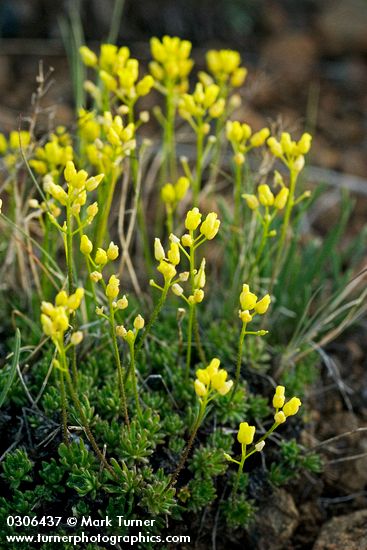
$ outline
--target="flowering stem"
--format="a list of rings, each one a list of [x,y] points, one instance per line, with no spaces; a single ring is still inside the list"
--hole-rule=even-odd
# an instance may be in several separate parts
[[[242,165],[235,163],[235,177],[234,200],[234,227],[238,227],[240,223],[241,202],[242,180]]]
[[[71,396],[78,413],[85,432],[97,456],[101,462],[113,476],[116,479],[116,475],[113,469],[107,461],[105,457],[99,448],[97,443],[90,429],[89,424],[84,412],[83,408],[75,391],[73,383],[66,363],[66,369],[65,374],[68,387]]]
[[[149,333],[163,306],[165,302],[169,288],[169,284],[165,283],[160,298],[157,303],[154,309],[147,325],[136,347],[136,356],[141,349],[144,342]]]
[[[74,292],[73,271],[73,245],[72,241],[73,237],[73,221],[71,211],[71,207],[69,201],[68,202],[66,208],[66,257],[68,276],[68,286],[69,294],[72,294]]]
[[[198,430],[200,426],[205,413],[206,406],[207,402],[206,400],[202,400],[200,404],[200,408],[199,410],[197,419],[195,423],[188,442],[186,447],[182,455],[179,463],[176,469],[172,475],[169,483],[167,489],[171,488],[172,486],[176,484],[179,475],[185,464],[190,452]]]
[[[166,104],[166,115],[164,129],[164,161],[162,173],[163,179],[165,182],[168,178],[174,180],[175,180],[175,140],[174,131],[175,111],[174,94],[172,85],[167,85]]]
[[[242,454],[240,463],[238,469],[236,478],[232,494],[232,498],[233,500],[237,492],[240,478],[243,472],[244,463],[248,455],[246,457],[246,446],[247,445],[243,444],[241,446],[242,450]]]
[[[98,248],[102,246],[104,241],[105,236],[107,229],[109,213],[110,213],[112,203],[117,180],[114,170],[111,175],[111,180],[108,184],[108,189],[107,196],[102,199],[101,204],[103,204],[103,209],[100,216],[99,215],[96,231],[95,243],[95,247]]]
[[[231,403],[236,392],[239,383],[240,375],[242,360],[243,346],[244,338],[246,334],[246,329],[247,323],[243,323],[239,339],[236,370],[235,377],[235,381],[234,385],[229,402]]]
[[[70,444],[69,443],[68,436],[67,413],[67,401],[65,389],[64,377],[64,373],[60,370],[59,374],[60,386],[60,393],[62,413],[61,412],[62,424],[63,440],[66,445]]]
[[[141,417],[141,413],[142,413],[140,405],[138,392],[136,375],[135,368],[135,357],[134,342],[129,342],[130,356],[130,364],[131,376],[133,385],[133,389],[138,417]]]
[[[114,311],[112,304],[112,299],[109,300],[110,318],[111,335],[112,339],[113,347],[118,374],[118,380],[122,410],[124,415],[126,424],[129,429],[130,425],[127,405],[126,396],[124,382],[124,370],[122,366],[117,342],[115,322]]]
[[[255,260],[251,266],[248,278],[250,280],[254,270],[256,266],[258,266],[264,250],[265,248],[269,233],[269,228],[271,221],[271,220],[267,215],[263,223],[263,229],[262,236],[259,248],[258,249]]]
[[[185,378],[187,382],[189,380],[191,360],[192,342],[193,324],[194,320],[195,308],[194,304],[190,304],[189,312],[188,331],[187,344],[186,367]]]
[[[202,121],[198,124],[197,135],[197,149],[196,153],[197,157],[196,166],[196,171],[195,178],[193,182],[193,206],[196,207],[198,206],[200,189],[201,187],[202,174],[203,164],[203,152],[204,136],[202,126]]]
[[[68,289],[70,295],[75,291],[73,276],[73,217],[72,217],[70,201],[68,201],[66,207],[66,258],[68,274]],[[76,360],[76,351],[75,346],[73,346],[72,353],[72,372],[74,384],[77,385],[78,379],[77,367]],[[75,316],[75,312],[72,315],[73,318]]]
[[[291,215],[292,209],[294,205],[294,198],[298,172],[291,168],[290,171],[290,180],[289,195],[286,207],[281,231],[281,235],[279,241],[277,253],[275,261],[271,283],[270,288],[272,289],[279,270],[281,260],[284,258],[284,253],[285,243],[288,231]]]
[[[187,345],[186,366],[185,378],[188,382],[190,371],[191,360],[192,346],[192,336],[195,317],[195,303],[190,303],[189,313]],[[193,296],[195,289],[195,277],[194,273],[195,267],[195,247],[193,243],[190,247],[189,262],[191,290]],[[193,242],[194,242],[193,235],[193,231],[190,230],[190,235]]]

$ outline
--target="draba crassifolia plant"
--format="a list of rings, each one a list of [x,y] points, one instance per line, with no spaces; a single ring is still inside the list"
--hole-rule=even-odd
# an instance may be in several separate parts
[[[245,527],[257,504],[247,497],[247,478],[259,464],[257,457],[267,443],[272,459],[278,455],[271,434],[299,411],[301,400],[296,396],[285,402],[285,388],[301,396],[307,409],[306,387],[287,375],[294,369],[311,371],[317,361],[314,351],[318,341],[329,341],[336,325],[345,327],[359,316],[364,303],[364,292],[351,302],[348,285],[329,280],[325,309],[311,279],[293,285],[301,290],[308,285],[316,295],[314,325],[306,319],[309,305],[301,291],[292,296],[292,262],[305,252],[299,243],[300,221],[311,204],[312,192],[304,189],[305,163],[313,140],[308,132],[295,137],[274,127],[252,129],[240,116],[241,92],[247,73],[238,51],[210,50],[206,56],[206,68],[193,77],[192,43],[174,36],[151,39],[151,61],[146,68],[124,47],[103,43],[96,53],[86,46],[80,47],[80,59],[87,69],[87,104],[77,112],[73,128],[57,127],[40,138],[34,126],[0,136],[4,186],[0,203],[2,238],[9,246],[0,252],[10,273],[4,273],[4,288],[18,289],[11,305],[4,294],[4,308],[17,310],[13,318],[21,332],[23,345],[20,368],[31,365],[23,379],[28,393],[12,380],[11,363],[0,371],[0,379],[6,389],[1,403],[19,419],[29,396],[38,396],[30,425],[38,441],[49,425],[60,427],[53,436],[57,452],[49,456],[40,441],[29,460],[25,449],[8,452],[2,475],[13,493],[0,506],[2,516],[15,509],[41,511],[45,501],[88,513],[95,505],[106,514],[121,511],[128,517],[153,514],[162,530],[169,515],[175,523],[191,512],[210,511],[219,491],[229,500],[223,516],[221,504],[213,509],[218,521]],[[263,397],[247,380],[251,370],[264,374]],[[300,415],[284,429],[284,441],[293,436],[294,423],[304,426],[304,415]],[[274,422],[269,423],[268,397],[274,388]],[[182,150],[182,131],[193,147]],[[283,369],[278,368],[284,354],[292,358]],[[25,482],[29,488],[23,498],[17,490]],[[293,308],[301,313],[298,324],[294,322]],[[289,293],[286,307],[281,308],[281,297]],[[299,451],[300,468],[308,464]],[[237,464],[237,475],[233,477],[230,464]],[[232,442],[236,432],[240,453]],[[255,423],[261,426],[255,439]],[[17,467],[18,478],[10,474]]]

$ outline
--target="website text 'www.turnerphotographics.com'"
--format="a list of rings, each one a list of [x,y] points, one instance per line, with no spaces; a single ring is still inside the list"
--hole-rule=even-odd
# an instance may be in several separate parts
[[[107,544],[111,545],[122,544],[126,547],[146,543],[157,544],[162,543],[179,545],[190,543],[190,535],[161,535],[150,532],[154,525],[155,519],[142,520],[138,519],[127,519],[123,516],[97,518],[86,516],[77,517],[71,516],[65,518],[57,516],[8,516],[6,521],[13,534],[6,535],[6,542],[14,545],[15,549],[17,543],[32,543],[36,545],[43,543],[52,543],[56,545],[67,543],[76,547],[87,544]],[[130,529],[134,532],[117,535],[102,532],[115,528]],[[79,530],[74,534],[57,534],[50,531],[67,527]],[[82,530],[90,528],[101,529],[101,531],[93,534]],[[39,528],[35,534],[23,534],[25,528],[28,532],[32,528]],[[41,530],[45,529],[50,532],[42,533]]]

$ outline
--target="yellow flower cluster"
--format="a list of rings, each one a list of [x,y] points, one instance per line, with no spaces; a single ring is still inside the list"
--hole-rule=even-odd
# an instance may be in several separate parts
[[[174,294],[181,297],[190,304],[199,303],[204,299],[204,292],[202,288],[205,284],[205,259],[202,260],[201,265],[198,271],[192,267],[192,272],[183,272],[179,274],[177,279],[174,279],[177,273],[176,268],[180,262],[181,258],[180,251],[188,258],[191,257],[184,248],[194,249],[199,246],[206,240],[210,240],[214,238],[219,231],[220,221],[215,212],[209,213],[203,222],[200,210],[196,207],[186,213],[185,227],[189,232],[184,234],[180,239],[174,234],[170,234],[170,246],[167,255],[159,238],[155,238],[154,249],[155,258],[159,263],[157,270],[164,276],[165,287],[171,287]],[[190,277],[194,284],[192,286],[192,294],[187,298],[183,295],[183,290],[179,283],[187,281]],[[161,290],[164,290],[151,279],[150,285]],[[195,237],[194,233],[199,227],[199,234]]]
[[[116,325],[116,335],[124,339],[130,346],[134,344],[139,332],[139,331],[143,329],[145,325],[145,321],[143,317],[139,313],[135,318],[133,322],[133,329],[128,330],[122,325]]]
[[[54,183],[52,176],[48,175],[44,178],[43,185],[45,192],[58,201],[61,205],[70,207],[71,212],[74,216],[78,216],[82,206],[86,205],[87,196],[87,192],[91,192],[97,188],[104,176],[103,174],[96,175],[88,178],[88,173],[84,170],[77,171],[73,161],[67,161],[64,172],[64,177],[67,184],[67,191],[60,185]],[[86,223],[90,224],[98,211],[98,206],[96,202],[87,207],[87,216]]]
[[[136,148],[135,131],[135,126],[132,122],[125,126],[120,115],[112,116],[111,112],[106,112],[101,116],[95,117],[94,113],[90,113],[82,110],[79,117],[79,130],[88,159],[91,164],[96,167],[98,171],[102,171],[107,174],[121,166],[121,160],[128,155]],[[103,135],[107,137],[102,141],[99,137]]]
[[[281,159],[287,167],[298,172],[302,170],[305,162],[304,155],[308,153],[311,147],[312,137],[309,133],[304,133],[298,142],[293,141],[289,133],[283,131],[279,141],[275,137],[271,137],[267,140],[267,144],[272,154],[276,157]]]
[[[242,291],[240,295],[240,302],[241,308],[239,311],[239,316],[243,323],[248,323],[252,321],[254,315],[258,314],[262,315],[266,313],[271,302],[270,294],[266,294],[262,299],[258,300],[258,298],[255,294],[250,291],[249,285],[243,284]],[[266,331],[259,331],[261,332],[266,333]]]
[[[91,50],[85,46],[80,47],[80,53],[82,60],[85,65],[93,68],[98,72],[99,78],[106,90],[113,93],[124,103],[130,107],[138,98],[146,95],[150,92],[154,84],[153,76],[147,75],[139,80],[139,64],[138,60],[130,57],[130,50],[126,47],[117,48],[114,44],[102,44],[99,57]],[[101,99],[99,90],[95,84],[90,81],[86,81],[85,86],[86,90],[98,101]]]
[[[285,403],[285,386],[277,386],[275,392],[273,399],[273,406],[276,410],[274,417],[274,419],[277,424],[281,424],[285,422],[287,417],[297,414],[300,407],[302,403],[298,397],[292,397],[289,401]]]
[[[245,67],[240,67],[241,59],[239,52],[228,49],[224,49],[220,50],[209,50],[206,55],[206,60],[209,73],[210,73],[219,84],[234,87],[241,87],[245,80],[248,72]],[[207,75],[201,73],[201,78],[207,80]]]
[[[162,187],[161,192],[161,198],[165,205],[168,212],[172,212],[176,209],[178,204],[185,196],[188,190],[190,183],[188,178],[184,177],[180,177],[175,184],[167,183]]]
[[[242,195],[246,202],[248,207],[252,210],[258,209],[260,205],[268,208],[273,206],[275,210],[280,210],[284,209],[287,203],[288,198],[289,194],[289,190],[287,187],[283,186],[280,190],[275,196],[267,184],[259,184],[257,191],[257,196],[254,194],[244,194]]]
[[[7,140],[4,134],[0,132],[0,155],[4,157],[4,162],[7,168],[10,169],[14,167],[16,163],[19,158],[19,154],[20,148],[25,150],[30,146],[31,142],[31,136],[29,131],[21,130],[23,131],[11,131]]]
[[[182,118],[192,123],[195,121],[203,121],[207,124],[204,129],[206,134],[210,131],[208,120],[218,118],[223,114],[225,106],[225,102],[224,98],[219,98],[220,89],[218,85],[212,84],[205,85],[200,82],[196,84],[195,91],[191,94],[185,93],[179,101],[179,113]]]
[[[188,41],[175,37],[164,36],[161,41],[155,37],[151,39],[150,43],[153,60],[149,65],[151,74],[157,82],[166,88],[178,87],[178,92],[185,92],[188,87],[188,77],[193,65],[193,61],[190,57],[192,44]]]
[[[227,121],[226,126],[226,136],[232,147],[234,152],[234,156],[233,158],[236,164],[240,165],[244,163],[246,154],[253,148],[261,147],[265,142],[270,134],[269,128],[264,128],[254,133],[253,133],[252,129],[248,124],[237,121]]]
[[[196,394],[199,398],[205,398],[206,402],[217,395],[225,395],[229,392],[233,385],[233,380],[227,380],[228,375],[227,371],[223,369],[219,369],[220,361],[218,358],[214,358],[205,369],[197,369],[196,374],[197,378],[195,379],[194,386]]]
[[[78,309],[84,296],[84,288],[78,288],[73,294],[69,295],[63,290],[58,293],[55,300],[55,305],[49,302],[43,301],[41,305],[41,322],[44,333],[52,338],[56,342],[62,342],[65,333],[69,327],[69,321],[70,315]],[[75,345],[81,341],[82,337],[81,333],[78,331],[71,336],[71,343]]]
[[[49,174],[54,178],[58,177],[60,170],[64,169],[67,162],[73,160],[73,150],[70,137],[68,133],[66,133],[64,128],[60,127],[56,129],[56,133],[51,135],[50,139],[44,146],[35,148],[34,158],[29,161],[29,165],[34,169],[36,173],[42,176]]]
[[[81,238],[80,243],[80,250],[83,255],[87,257],[89,262],[97,269],[90,274],[90,280],[96,283],[102,279],[102,273],[103,269],[108,262],[113,261],[117,259],[119,255],[119,248],[112,240],[107,249],[97,248],[94,258],[94,260],[90,257],[93,250],[93,244],[88,237],[84,234]]]

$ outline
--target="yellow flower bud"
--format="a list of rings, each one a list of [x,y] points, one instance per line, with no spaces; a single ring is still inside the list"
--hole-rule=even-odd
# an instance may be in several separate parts
[[[257,301],[257,297],[254,293],[250,292],[248,285],[243,285],[243,287],[242,291],[240,295],[240,300],[241,308],[244,310],[250,310],[254,308]]]
[[[115,275],[111,275],[111,276],[107,285],[106,290],[106,296],[111,299],[114,299],[118,296],[119,290],[120,281],[119,280]]]
[[[283,411],[278,411],[274,416],[274,420],[277,424],[281,424],[285,422],[286,421],[286,417]]]
[[[248,72],[246,68],[244,67],[238,67],[233,73],[231,77],[230,82],[233,87],[241,87],[244,82],[246,78]]]
[[[134,343],[135,341],[135,335],[133,331],[132,330],[128,330],[125,335],[124,337],[125,341],[127,341],[130,345]]]
[[[228,375],[227,371],[223,369],[219,369],[211,378],[211,383],[213,388],[217,390],[221,387],[222,387],[226,380]]]
[[[217,372],[219,368],[220,364],[220,360],[217,358],[213,358],[209,364],[206,368],[206,369],[209,373],[210,377],[214,376]]]
[[[125,338],[127,333],[127,331],[123,325],[117,325],[116,328],[116,334],[118,337]]]
[[[141,79],[138,83],[136,87],[136,92],[138,96],[144,96],[148,94],[151,90],[154,84],[154,80],[152,76],[151,75],[147,75]]]
[[[181,239],[182,244],[183,246],[188,247],[192,246],[193,242],[193,241],[192,237],[188,234],[184,234]]]
[[[246,201],[248,207],[252,210],[254,210],[258,208],[259,204],[259,202],[256,196],[257,195],[249,194],[243,194],[242,196]]]
[[[200,382],[201,382],[207,386],[210,382],[210,374],[207,369],[199,369],[196,371],[196,375]]]
[[[80,250],[83,255],[87,256],[91,253],[93,249],[93,245],[87,235],[82,235],[80,243]]]
[[[91,223],[98,212],[98,204],[99,203],[95,202],[93,203],[87,207],[87,222],[90,223]]]
[[[92,282],[96,283],[102,279],[102,275],[101,273],[97,271],[94,271],[90,274],[90,278]]]
[[[206,282],[205,269],[206,262],[205,258],[203,258],[198,272],[195,276],[194,281],[195,286],[199,288],[203,288],[204,287]]]
[[[299,152],[303,155],[308,153],[311,147],[312,137],[309,133],[304,133],[299,141],[298,140],[297,147]]]
[[[167,183],[162,187],[161,192],[161,197],[163,202],[167,204],[172,204],[174,203],[176,199],[176,195],[174,186],[170,183]]]
[[[303,169],[305,164],[305,160],[303,155],[301,155],[297,157],[293,163],[293,169],[298,172],[299,172]]]
[[[253,441],[255,433],[255,426],[251,426],[246,422],[241,422],[240,425],[238,433],[237,438],[239,442],[240,443],[244,445],[250,445]]]
[[[210,212],[206,217],[204,221],[201,225],[200,228],[200,233],[205,236],[208,240],[210,240],[214,238],[218,232],[220,224],[220,220],[217,219],[217,214],[214,212]]]
[[[136,330],[140,330],[144,328],[145,322],[142,316],[139,314],[134,320],[133,325]]]
[[[162,261],[165,257],[165,252],[163,247],[159,238],[155,238],[154,243],[154,255],[156,260],[158,261]]]
[[[272,154],[276,157],[281,157],[283,154],[283,150],[281,145],[274,137],[270,137],[267,141],[267,144]]]
[[[74,294],[70,295],[68,299],[67,304],[68,308],[75,311],[80,305],[81,301],[84,296],[84,289],[82,288],[77,288]]]
[[[192,210],[188,211],[186,217],[185,221],[185,225],[186,229],[192,231],[196,230],[199,225],[201,221],[202,216],[197,207],[194,207]]]
[[[238,166],[242,166],[245,162],[245,157],[243,153],[237,152],[233,157],[234,163]]]
[[[107,90],[112,91],[116,91],[117,89],[117,83],[116,79],[112,77],[109,73],[103,70],[102,69],[99,73],[100,78],[103,83],[107,89]]]
[[[241,311],[240,309],[239,314],[239,316],[241,320],[243,323],[247,323],[251,322],[253,317],[252,316],[249,312],[248,310]]]
[[[115,245],[113,241],[111,241],[108,247],[107,252],[107,256],[108,260],[113,261],[117,259],[119,254],[119,249],[117,245]]]
[[[184,292],[182,287],[178,284],[176,283],[172,285],[171,289],[173,293],[177,296],[182,296],[183,292]]]
[[[258,188],[258,195],[260,203],[264,206],[272,206],[274,203],[274,196],[269,187],[267,184],[260,184]]]
[[[80,46],[79,51],[82,61],[85,65],[90,67],[94,67],[97,65],[98,61],[96,54],[86,46]]]
[[[72,161],[67,161],[64,171],[64,177],[67,182],[70,182],[75,176],[77,172],[74,164]]]
[[[285,400],[285,387],[283,386],[277,386],[275,392],[272,403],[274,408],[278,409],[283,407]]]
[[[227,121],[226,126],[226,136],[229,141],[233,142],[238,143],[242,140],[243,134],[241,123],[237,121]]]
[[[227,381],[222,385],[222,386],[217,389],[218,393],[223,396],[227,394],[231,389],[233,385],[233,381],[231,380]]]
[[[70,340],[72,345],[76,346],[76,345],[80,344],[83,339],[83,333],[80,331],[75,331],[71,336]]]
[[[252,136],[250,140],[250,144],[254,147],[259,147],[263,145],[270,134],[270,132],[268,128],[264,128],[252,135]]]
[[[207,393],[207,389],[205,385],[198,379],[196,379],[194,383],[194,388],[197,395],[197,396],[202,397],[206,395]]]
[[[255,447],[256,451],[261,452],[265,446],[265,441],[260,441],[259,443],[255,444]]]
[[[223,114],[225,107],[225,102],[224,98],[220,98],[210,107],[209,112],[209,113],[212,118],[218,118]]]
[[[269,294],[266,294],[264,297],[255,304],[254,308],[257,313],[261,315],[265,314],[271,302],[271,299]]]
[[[189,181],[187,177],[180,177],[177,181],[174,187],[175,194],[178,201],[182,200],[185,196],[190,185]]]
[[[283,152],[287,155],[289,155],[293,153],[293,148],[295,144],[292,141],[290,134],[287,132],[282,132],[280,140],[280,142]]]
[[[97,188],[102,180],[104,176],[104,174],[101,174],[88,178],[85,185],[88,192],[91,192]]]
[[[95,263],[98,265],[104,265],[106,264],[108,260],[107,256],[106,251],[101,248],[98,248],[96,254],[95,259]]]
[[[68,300],[68,296],[65,290],[61,290],[56,296],[55,301],[56,306],[64,306],[67,304]]]
[[[157,268],[157,269],[163,276],[166,282],[170,282],[176,274],[176,270],[174,266],[170,263],[166,262],[162,260]]]
[[[184,282],[188,281],[190,274],[187,270],[186,272],[183,272],[179,274],[179,278],[181,282]]]
[[[167,255],[169,261],[175,266],[179,264],[180,260],[180,253],[178,244],[175,242],[171,242],[170,248]]]
[[[116,304],[116,308],[120,310],[123,310],[127,308],[128,306],[128,300],[125,294],[123,297],[118,300],[117,300]]]
[[[289,189],[285,187],[283,187],[276,196],[274,201],[274,205],[278,210],[282,210],[286,205],[288,199],[289,193]]]
[[[195,289],[193,296],[194,302],[196,303],[200,303],[203,301],[204,297],[204,291],[201,289]]]
[[[283,407],[283,412],[285,416],[286,417],[291,416],[297,414],[298,411],[302,403],[301,403],[300,399],[296,397],[292,397]]]

